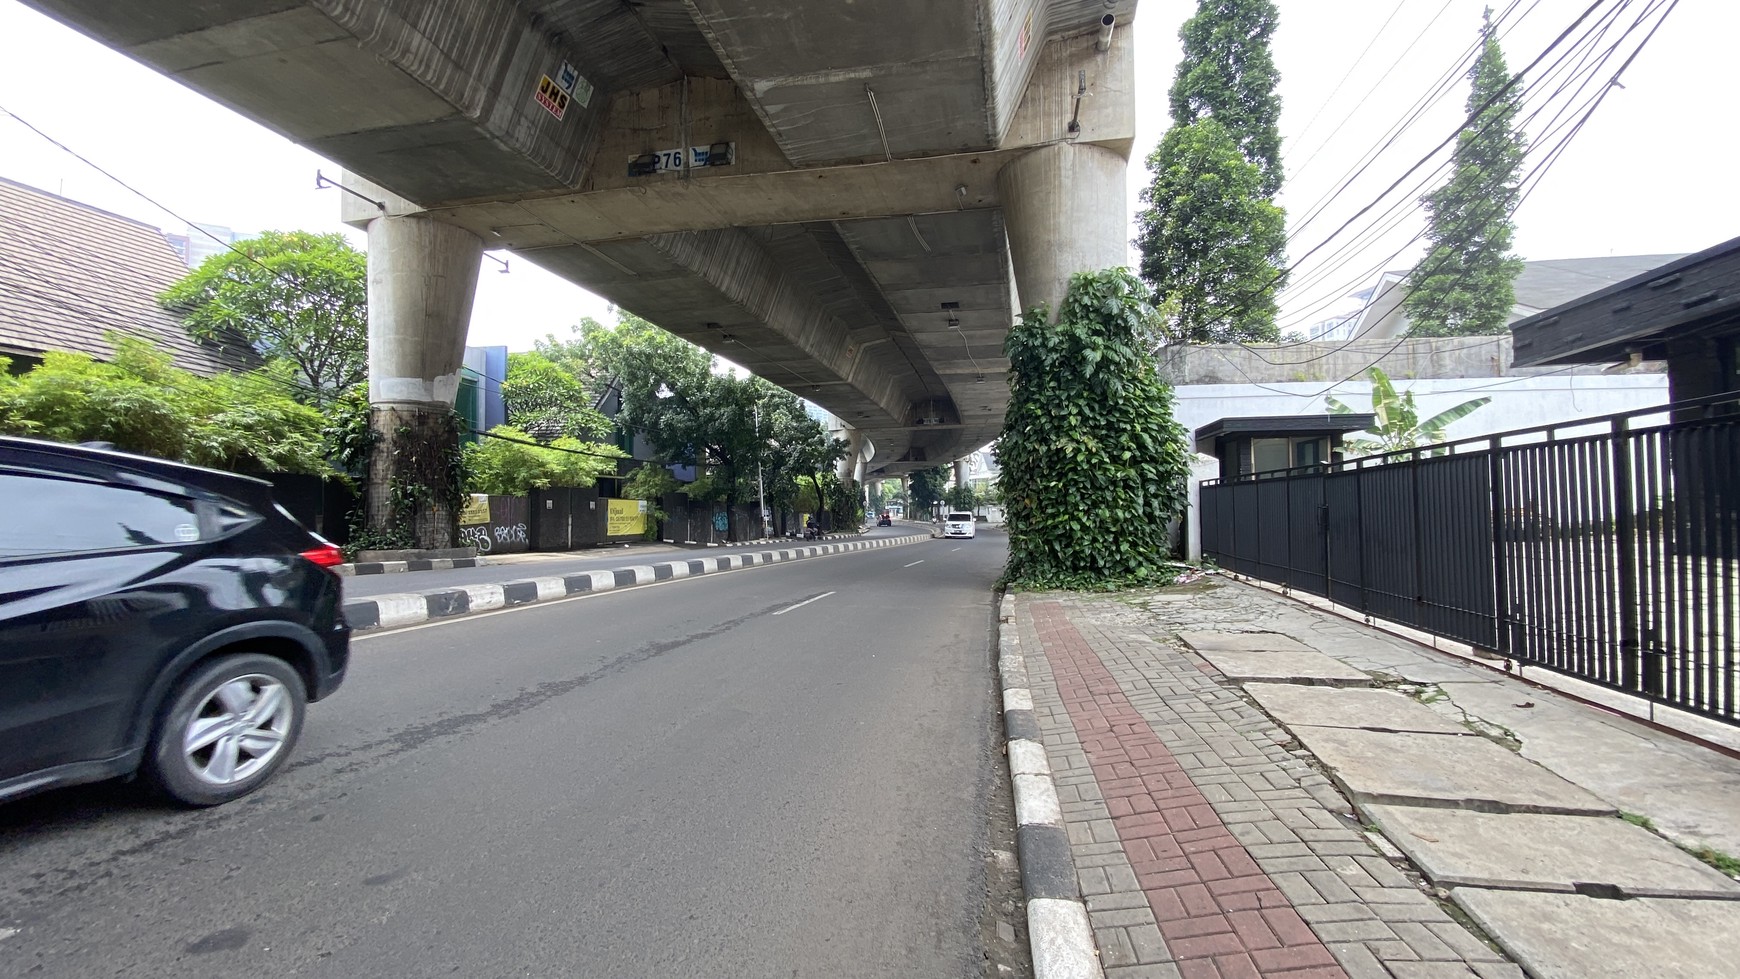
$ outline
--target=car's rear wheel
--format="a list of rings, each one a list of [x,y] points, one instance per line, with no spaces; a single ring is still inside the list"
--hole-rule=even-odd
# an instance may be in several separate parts
[[[259,788],[284,764],[299,735],[307,703],[303,680],[287,662],[261,654],[235,654],[202,663],[179,682],[146,752],[145,773],[153,785],[172,800],[190,806],[213,806],[234,800]]]

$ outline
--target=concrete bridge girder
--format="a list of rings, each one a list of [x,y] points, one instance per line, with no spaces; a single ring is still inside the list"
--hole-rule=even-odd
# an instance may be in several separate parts
[[[343,203],[355,223],[416,214],[471,232],[487,247],[511,249],[837,412],[877,446],[870,469],[892,472],[946,462],[995,436],[1007,395],[1000,341],[1019,303],[1057,299],[1069,271],[1124,261],[1122,179],[1108,176],[1133,139],[1133,44],[1123,28],[1103,54],[1094,44],[1105,0],[903,0],[853,5],[714,0],[442,0],[133,0],[33,0],[29,2],[342,164],[386,211],[347,197]],[[653,150],[731,142],[732,165],[631,177],[627,161]],[[562,66],[574,67],[580,84],[558,114],[532,96]],[[1085,174],[1101,192],[1045,186]],[[1091,248],[1054,247],[1060,237],[1105,239]],[[1135,0],[1117,0],[1110,9],[1127,27]],[[417,368],[419,384],[449,373],[436,365]]]

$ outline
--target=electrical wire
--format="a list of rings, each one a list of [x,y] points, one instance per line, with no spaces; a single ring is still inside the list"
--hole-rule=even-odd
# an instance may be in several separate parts
[[[1383,22],[1359,53],[1350,62],[1347,70],[1336,83],[1327,97],[1306,123],[1296,138],[1301,142],[1323,112],[1333,101],[1347,81],[1405,6],[1407,0],[1397,0],[1396,4]],[[1439,9],[1438,16],[1442,15],[1455,0],[1445,0],[1444,5]],[[1425,34],[1423,30],[1420,35],[1416,36],[1415,43]]]
[[[1530,193],[1539,186],[1543,175],[1560,157],[1570,142],[1588,121],[1612,88],[1616,86],[1624,72],[1635,60],[1680,0],[1666,0],[1667,8],[1610,80],[1587,106],[1576,123],[1547,154],[1531,176],[1535,181],[1521,192],[1513,209],[1520,206]],[[1308,396],[1313,400],[1350,381],[1398,349],[1408,338],[1405,334],[1382,354],[1362,368],[1342,379]],[[1641,17],[1627,32],[1627,37],[1642,21]],[[1661,6],[1659,2],[1652,8],[1646,8],[1646,13]]]
[[[1442,98],[1443,94],[1448,91],[1447,84],[1461,72],[1460,66],[1466,59],[1466,53],[1472,52],[1477,48],[1484,44],[1484,40],[1477,40],[1450,71],[1440,77],[1435,86],[1435,91],[1430,92],[1415,104],[1414,110],[1404,118],[1402,122],[1392,127],[1382,143],[1372,151],[1368,151],[1358,166],[1361,173],[1375,161],[1377,155],[1394,143],[1395,139],[1400,133],[1413,123],[1425,106]],[[1243,300],[1247,305],[1254,300],[1262,297],[1276,283],[1287,277],[1295,270],[1314,252],[1320,249],[1342,233],[1355,219],[1351,219],[1323,241],[1287,269],[1280,270],[1265,284],[1247,295]],[[1471,125],[1476,122],[1487,107],[1494,101],[1503,94],[1502,90],[1478,108],[1464,120],[1463,124],[1436,148],[1411,169],[1417,169],[1421,165],[1428,161]],[[1344,243],[1324,259],[1324,271],[1312,273],[1317,278],[1309,283],[1314,285],[1328,274],[1336,274],[1336,266],[1330,265],[1327,260],[1341,254],[1347,249],[1348,245]],[[1363,275],[1343,289],[1337,291],[1318,303],[1319,308],[1338,301],[1345,292],[1359,282],[1364,281],[1365,276]],[[1436,179],[1436,175],[1450,165],[1451,160],[1441,161],[1433,171],[1425,176],[1416,188],[1418,190]],[[1575,22],[1571,27],[1566,29],[1555,42],[1546,48],[1530,67],[1537,64],[1561,42],[1566,34],[1575,29]],[[1391,204],[1385,214],[1396,213],[1398,208],[1406,207],[1411,208],[1416,201],[1411,198],[1404,198]],[[1337,189],[1321,202],[1325,204],[1343,191],[1351,182],[1351,178],[1342,182],[1342,186]],[[1363,209],[1362,214],[1387,197],[1394,188],[1393,187],[1381,194]],[[1279,362],[1269,361],[1256,347],[1246,344],[1241,344],[1265,362],[1278,365]],[[1531,68],[1526,68],[1512,76],[1509,84],[1513,85]],[[1500,22],[1516,5],[1519,0],[1512,0],[1511,6],[1507,7],[1505,13],[1500,15]],[[1293,291],[1297,292],[1302,283],[1293,283],[1288,287]],[[1356,239],[1371,234],[1371,228],[1356,235]],[[1482,127],[1482,132],[1493,123],[1489,119]],[[1397,256],[1407,248],[1406,244],[1396,251]],[[1399,218],[1391,223],[1390,227],[1399,222]],[[1532,12],[1535,6],[1531,5],[1528,12]],[[1300,229],[1296,227],[1294,232],[1295,236]],[[1596,0],[1598,5],[1606,0]],[[1498,28],[1499,23],[1495,22],[1494,29]],[[1409,212],[1403,211],[1401,215],[1405,216]],[[1384,219],[1380,214],[1379,221]],[[1632,0],[1624,0],[1626,4]],[[1372,272],[1378,271],[1373,268]],[[1387,231],[1388,227],[1382,230]]]
[[[1591,51],[1614,21],[1618,13],[1630,4],[1633,0],[1623,0],[1614,10],[1605,14],[1581,37],[1556,61],[1549,67],[1547,75],[1551,76],[1556,68],[1570,60],[1579,56],[1579,49],[1587,46]],[[1378,220],[1382,221],[1388,215],[1396,215],[1387,226],[1380,228],[1374,226],[1358,233],[1353,240],[1342,245],[1325,257],[1325,269],[1334,271],[1336,267],[1328,264],[1328,260],[1345,252],[1348,248],[1361,243],[1363,239],[1372,238],[1387,232],[1412,212],[1401,210],[1405,201],[1399,201],[1390,205],[1389,209],[1384,214],[1379,216]],[[1563,93],[1567,87],[1567,83],[1562,83],[1559,87],[1551,91],[1541,103],[1523,118],[1522,125],[1530,124],[1541,113],[1553,104],[1553,100]],[[1331,294],[1306,311],[1305,316],[1296,316],[1295,323],[1303,322],[1312,312],[1339,301],[1340,294]],[[1260,359],[1275,366],[1283,366],[1310,361],[1273,361],[1262,354],[1261,348],[1248,344],[1240,344]],[[1595,71],[1604,66],[1607,60],[1618,46],[1618,42],[1603,53],[1601,61],[1592,69],[1583,73],[1583,84],[1587,84],[1589,78],[1593,77]],[[1377,268],[1382,268],[1392,259],[1410,247],[1424,235],[1424,229],[1397,249],[1393,255],[1381,262]],[[1638,24],[1666,0],[1656,0],[1655,5],[1648,8],[1631,27],[1627,29],[1625,36],[1628,37],[1635,29]],[[1494,99],[1490,99],[1468,118],[1459,129],[1458,133],[1466,129],[1469,124],[1477,119],[1479,113],[1492,103]],[[1531,67],[1538,65],[1552,48],[1563,40],[1570,29],[1566,30],[1552,45],[1531,63]],[[1322,280],[1330,271],[1320,271],[1311,274],[1317,278],[1308,283],[1314,285]],[[1512,76],[1510,84],[1514,85],[1530,68],[1526,68]],[[1440,163],[1434,174],[1444,169],[1453,162],[1453,158]],[[1310,359],[1319,359],[1323,357],[1332,355],[1340,348],[1334,348]],[[1572,102],[1567,102],[1554,117],[1555,120],[1572,106]],[[1434,179],[1434,175],[1429,174],[1418,187],[1422,187]],[[1487,121],[1482,128],[1481,132],[1497,122],[1497,118]],[[1588,52],[1584,51],[1581,59],[1575,62],[1579,67],[1585,62]],[[1440,144],[1439,150],[1448,144],[1449,140]],[[1577,76],[1574,71],[1570,79],[1575,80]],[[1345,224],[1343,229],[1338,229],[1337,235],[1346,228]],[[1355,281],[1365,281],[1363,276]],[[1259,290],[1259,295],[1263,291],[1268,287],[1264,287],[1264,290]],[[1458,134],[1452,134],[1452,140]],[[1585,18],[1589,12],[1585,11]],[[1581,84],[1577,90],[1581,91]],[[1379,195],[1381,200],[1384,195]],[[1416,170],[1420,164],[1416,164]],[[1370,272],[1376,272],[1375,268]],[[1290,328],[1293,324],[1287,324]],[[1350,337],[1349,341],[1355,338]]]

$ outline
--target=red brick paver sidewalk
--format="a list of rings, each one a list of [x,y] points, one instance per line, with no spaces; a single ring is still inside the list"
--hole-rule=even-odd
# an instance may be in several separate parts
[[[1111,598],[1016,596],[1015,619],[1039,723],[1107,979],[1227,979],[1250,976],[1289,979],[1521,979],[1521,971],[1456,921],[1371,843],[1332,784],[1292,750],[1289,736],[1210,667],[1175,644],[1150,615]]]
[[[1032,606],[1035,627],[1052,667],[1058,689],[1096,777],[1112,822],[1180,975],[1188,979],[1283,977],[1287,979],[1345,979],[1345,972],[1267,874],[1232,833],[1170,751],[1132,705],[1116,681],[1056,601]]]

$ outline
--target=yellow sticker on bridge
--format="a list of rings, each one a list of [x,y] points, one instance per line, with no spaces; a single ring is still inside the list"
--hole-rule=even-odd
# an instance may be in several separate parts
[[[535,93],[536,100],[559,121],[564,118],[571,96],[547,75],[543,75]]]

